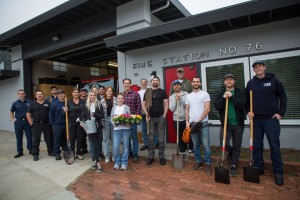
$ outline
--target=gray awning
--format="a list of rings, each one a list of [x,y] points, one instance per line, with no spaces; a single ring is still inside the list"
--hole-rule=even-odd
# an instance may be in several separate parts
[[[142,29],[105,39],[107,47],[123,52],[135,49],[167,43],[186,39],[196,37],[200,37],[206,35],[213,34],[226,31],[263,24],[300,16],[300,0],[261,0],[259,1],[253,1],[240,4],[200,14],[169,22],[155,26]]]
[[[18,77],[20,73],[20,71],[14,70],[0,70],[0,81],[3,80],[11,78]]]

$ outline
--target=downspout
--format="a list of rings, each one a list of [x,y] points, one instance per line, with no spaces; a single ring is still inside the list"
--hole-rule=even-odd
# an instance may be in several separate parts
[[[169,7],[170,3],[169,0],[167,0],[167,1],[166,5],[163,6],[152,11],[151,10],[151,14],[153,14],[162,10],[168,7]]]

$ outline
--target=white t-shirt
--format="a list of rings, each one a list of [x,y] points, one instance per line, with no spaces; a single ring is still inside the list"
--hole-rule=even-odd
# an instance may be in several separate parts
[[[90,106],[90,111],[91,113],[95,113],[96,108],[95,107],[95,103],[91,103]]]
[[[186,96],[186,105],[187,103],[190,107],[189,112],[189,122],[197,122],[204,111],[204,103],[210,101],[210,97],[208,93],[204,91],[200,90],[199,92],[192,92]],[[207,116],[202,120],[203,122],[208,121],[208,116]]]
[[[144,89],[142,89],[138,91],[139,95],[140,95],[141,103],[143,102],[144,95],[146,91],[146,89],[142,90]]]
[[[115,109],[115,110],[114,114],[117,115],[124,114],[125,106],[126,105],[119,106],[118,104]],[[114,126],[114,130],[129,129],[131,128],[129,127],[120,125],[118,126]]]

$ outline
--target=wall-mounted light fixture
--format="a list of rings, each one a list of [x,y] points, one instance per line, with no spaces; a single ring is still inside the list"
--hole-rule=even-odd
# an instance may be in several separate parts
[[[55,35],[51,38],[53,42],[59,41],[61,38],[62,37],[58,34]]]
[[[108,65],[109,66],[118,67],[118,64],[115,62],[108,62],[107,66]]]

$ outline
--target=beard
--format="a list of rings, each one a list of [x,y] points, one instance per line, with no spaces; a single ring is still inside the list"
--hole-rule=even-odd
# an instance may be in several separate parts
[[[154,87],[158,87],[160,85],[157,83],[153,83],[152,86]]]
[[[199,89],[200,87],[200,85],[193,85],[193,89]]]

